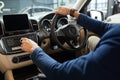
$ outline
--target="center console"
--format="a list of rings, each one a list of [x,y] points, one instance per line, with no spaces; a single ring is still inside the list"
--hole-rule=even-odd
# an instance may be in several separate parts
[[[14,54],[12,53],[19,53],[23,51],[20,49],[21,42],[20,41],[20,40],[23,36],[24,37],[34,40],[36,43],[37,41],[37,37],[36,33],[28,33],[26,34],[14,35],[12,36],[2,37],[1,40],[2,47],[5,53],[8,54],[12,54],[10,53]]]
[[[0,40],[1,48],[3,52],[1,52],[7,55],[8,54],[14,54],[18,53],[23,52],[20,47],[21,43],[20,40],[23,36],[24,37],[31,39],[36,42],[38,42],[37,40],[37,36],[36,32],[33,31],[33,27],[31,25],[30,20],[29,22],[27,14],[16,14],[12,15],[4,15],[3,18],[3,24],[4,24],[3,28],[4,36],[2,36]]]
[[[33,63],[31,59],[31,54],[23,51],[20,46],[21,46],[21,38],[25,37],[31,39],[37,43],[38,43],[38,33],[35,31],[34,30],[32,24],[28,18],[27,14],[13,14],[11,15],[4,15],[3,17],[3,21],[0,22],[1,23],[0,26],[0,59],[1,57],[0,61],[1,67],[0,65],[0,70],[3,74],[4,73],[5,80],[13,80],[15,76],[14,72],[18,70],[16,69],[23,69],[26,65],[28,69],[28,66],[32,65]],[[31,80],[35,78],[38,79],[36,78],[41,78],[43,80],[41,77],[41,76],[34,77],[34,74],[33,76],[32,74],[33,77],[27,77],[27,79],[25,78],[24,80],[26,79],[27,80]],[[22,80],[24,79],[20,79]]]

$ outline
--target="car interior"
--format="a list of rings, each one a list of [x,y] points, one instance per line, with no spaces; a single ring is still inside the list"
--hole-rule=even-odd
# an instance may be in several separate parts
[[[37,66],[32,62],[31,57],[31,53],[29,53],[22,51],[20,45],[21,45],[21,41],[19,40],[23,37],[26,37],[33,40],[34,41],[50,56],[61,63],[65,61],[79,57],[79,56],[87,54],[89,51],[89,50],[86,46],[87,42],[87,39],[92,35],[99,36],[94,33],[90,31],[89,31],[76,23],[76,19],[68,15],[66,16],[55,14],[53,11],[46,14],[40,18],[38,19],[29,18],[28,15],[29,14],[7,14],[2,16],[0,23],[0,80],[47,80],[47,78]],[[90,14],[93,10],[86,12],[86,8],[91,1],[92,0],[76,0],[75,4],[74,4],[73,8],[77,9],[78,11],[92,17],[93,14]],[[97,18],[101,20],[102,21],[104,20],[104,16],[102,12],[97,10],[95,11],[98,12],[100,16],[96,15],[93,16],[93,18]]]

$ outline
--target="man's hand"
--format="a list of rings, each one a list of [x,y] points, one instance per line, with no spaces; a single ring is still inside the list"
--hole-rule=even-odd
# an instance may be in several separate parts
[[[55,14],[68,15],[70,14],[70,8],[61,6],[61,8],[60,6],[57,10],[53,11],[55,12]]]
[[[37,43],[36,43],[30,39],[26,38],[21,38],[21,40],[20,40],[22,44],[21,45],[21,49],[24,51],[31,53],[38,47],[39,47]]]
[[[61,6],[56,10],[54,12],[55,14],[59,14],[67,16],[65,15],[71,15],[71,16],[76,18],[77,19],[80,14],[77,10],[68,8],[69,7]]]

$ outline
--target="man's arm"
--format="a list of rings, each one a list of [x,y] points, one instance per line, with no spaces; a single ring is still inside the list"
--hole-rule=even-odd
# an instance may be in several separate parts
[[[83,14],[78,12],[78,11],[74,9],[69,9],[71,8],[60,6],[62,7],[60,7],[56,10],[55,11],[56,14],[67,15],[71,15],[77,19],[77,23],[82,26],[91,31],[99,35],[100,36],[102,36],[109,28],[109,26],[110,24],[105,23],[91,18]]]
[[[63,63],[60,63],[55,60],[46,54],[42,49],[38,48],[37,48],[33,51],[32,55],[32,59],[35,64],[40,68],[47,77],[49,80],[81,80],[86,72],[86,68],[90,65],[92,65],[92,63],[86,58],[88,58],[87,56],[89,56],[89,58],[92,57],[91,54],[89,55],[77,58],[73,60],[67,61]],[[92,70],[91,68],[90,70]]]
[[[101,37],[103,35],[105,34],[103,33],[106,33],[110,27],[110,24],[104,23],[104,22],[93,19],[81,13],[78,17],[77,19],[77,23],[87,29],[97,34]]]

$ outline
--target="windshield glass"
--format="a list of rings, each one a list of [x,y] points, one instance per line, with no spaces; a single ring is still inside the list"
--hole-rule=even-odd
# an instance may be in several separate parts
[[[77,0],[1,0],[0,3],[0,17],[2,17],[4,15],[9,14],[24,13],[29,14],[27,15],[32,15],[32,17],[37,16],[35,15],[41,14],[41,16],[43,12],[48,12],[53,11],[53,10],[58,8],[58,7],[62,5],[62,6],[66,6],[71,7],[74,5]]]

